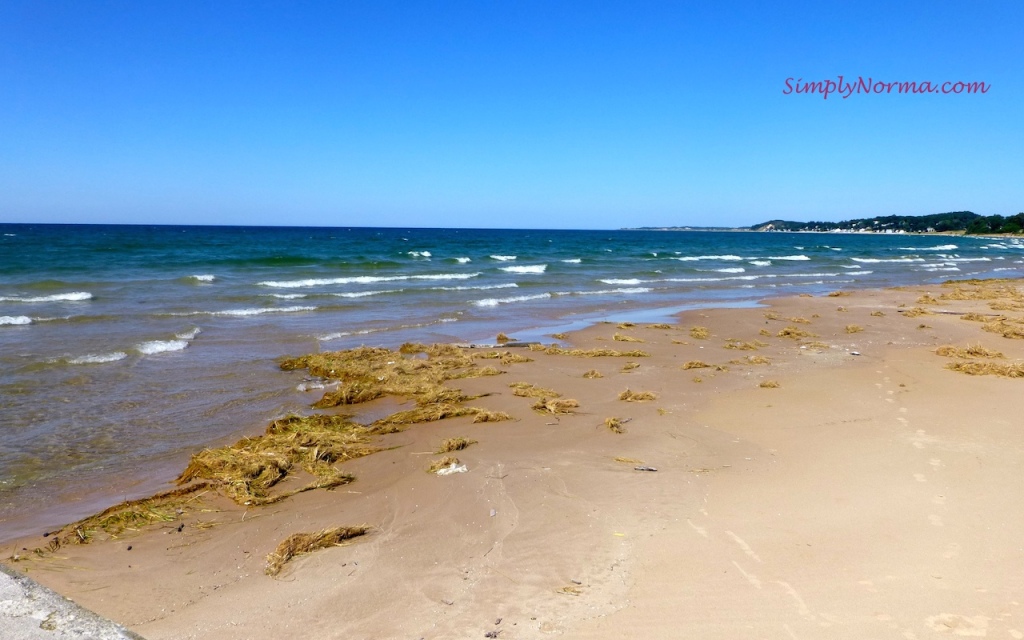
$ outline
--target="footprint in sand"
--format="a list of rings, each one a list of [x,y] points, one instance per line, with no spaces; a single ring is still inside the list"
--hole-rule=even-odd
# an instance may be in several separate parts
[[[928,516],[928,517],[931,524],[935,526],[944,526],[944,523],[940,515],[932,514]]]
[[[929,464],[933,467],[933,469],[937,470],[943,466],[942,460],[935,458],[929,460]]]
[[[959,556],[961,550],[961,546],[956,543],[951,543],[946,547],[946,551],[941,556],[946,559],[951,559],[955,558]]]
[[[940,494],[936,494],[931,500],[932,503],[936,505],[944,505],[946,502],[946,497]]]
[[[957,636],[972,637],[986,637],[989,618],[984,616],[969,616],[945,613],[925,618],[925,625],[934,631],[950,633]]]
[[[927,482],[927,479],[924,474],[919,473],[915,473],[917,474],[914,474],[914,478],[917,482],[921,482],[922,483]]]

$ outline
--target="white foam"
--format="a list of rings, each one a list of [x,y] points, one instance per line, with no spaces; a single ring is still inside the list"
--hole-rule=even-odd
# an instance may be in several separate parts
[[[145,355],[151,355],[160,353],[178,351],[183,350],[189,346],[188,340],[180,339],[182,340],[154,341],[146,341],[135,346],[136,350]]]
[[[553,295],[560,296],[571,296],[594,295],[629,294],[637,294],[650,292],[653,289],[645,287],[633,287],[631,288],[621,288],[604,290],[584,291],[579,291],[557,292]]]
[[[403,290],[400,289],[396,290],[383,290],[359,292],[339,293],[333,293],[329,295],[338,297],[349,298],[358,298],[377,295],[399,292]]]
[[[528,301],[548,298],[552,297],[550,293],[544,293],[542,294],[528,295],[505,298],[492,298],[475,301],[473,304],[480,307],[490,307],[511,303]]]
[[[264,295],[268,295],[275,298],[282,299],[297,299],[306,298],[308,294],[262,294]]]
[[[560,261],[564,263],[575,264],[579,264],[583,261],[579,258],[575,258],[573,259],[564,259]]]
[[[517,259],[517,256],[511,255],[490,255],[489,257],[495,260],[500,261],[513,261]]]
[[[486,290],[510,288],[517,288],[519,284],[513,283],[504,283],[502,284],[471,286],[453,286],[447,287],[443,286],[439,287],[432,287],[431,290],[457,291],[474,290]]]
[[[128,354],[126,352],[118,351],[105,354],[90,354],[66,360],[68,363],[77,365],[82,364],[99,364],[117,361],[127,358]]]
[[[955,258],[946,258],[950,262],[958,263],[967,262],[988,262],[993,259],[987,257],[971,258],[961,258],[957,257]]]
[[[456,257],[455,259],[458,263],[463,264],[470,262],[471,262],[471,258],[467,257]]]
[[[863,268],[859,265],[839,265],[843,268],[850,269],[860,269]]]
[[[435,274],[427,274],[407,276],[360,276],[324,279],[308,279],[288,281],[266,281],[258,282],[257,285],[278,288],[303,288],[341,284],[368,284],[416,279],[414,280],[463,280],[472,278],[480,275],[480,272],[465,274],[453,274],[449,273]]]
[[[746,268],[738,267],[734,268],[724,268],[715,270],[716,272],[727,273],[744,273]]]
[[[889,259],[867,258],[859,258],[853,257],[851,260],[862,263],[901,263],[920,262],[924,262],[924,258],[897,258]]]
[[[278,313],[287,313],[309,311],[317,310],[317,306],[293,306],[289,307],[251,308],[217,311],[209,311],[195,312],[185,315],[207,315],[237,317],[242,317]]]
[[[188,278],[197,282],[204,283],[209,283],[215,281],[216,277],[211,274],[201,274],[195,275],[188,276]]]
[[[599,282],[612,285],[635,285],[640,284],[644,281],[634,278],[629,279],[599,279]]]
[[[811,259],[807,256],[802,254],[796,254],[798,255],[776,256],[771,256],[767,259],[773,260],[792,261],[807,261]]]
[[[948,251],[957,249],[959,245],[951,244],[944,245],[940,245],[931,247],[901,247],[898,249],[905,251]]]
[[[179,340],[191,340],[195,339],[197,335],[201,333],[201,328],[196,327],[186,332],[176,334],[176,338]]]
[[[28,325],[33,322],[32,318],[25,316],[0,316],[0,326],[9,325]]]
[[[685,256],[672,259],[683,261],[717,260],[730,261],[738,261],[743,259],[742,257],[734,255],[704,255],[700,256]]]
[[[750,260],[749,263],[756,266],[771,266],[773,263],[769,260]]]
[[[540,274],[545,272],[547,266],[545,263],[541,265],[519,266],[501,267],[500,270],[511,273],[528,274]]]
[[[28,297],[16,296],[0,296],[0,301],[34,303],[76,301],[83,301],[92,299],[93,295],[88,292],[70,292],[72,293],[55,294],[47,296]]]
[[[410,251],[406,253],[413,257],[420,257],[429,258],[433,255],[428,251]]]

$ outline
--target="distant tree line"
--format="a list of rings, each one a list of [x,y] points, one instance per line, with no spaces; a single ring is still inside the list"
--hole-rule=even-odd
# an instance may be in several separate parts
[[[1020,234],[1024,228],[1024,212],[1011,216],[994,215],[990,216],[983,216],[967,211],[960,211],[917,216],[883,216],[834,222],[813,221],[801,222],[773,220],[749,227],[753,230],[762,231],[836,231],[834,230],[885,232],[949,232],[962,231],[968,234]]]

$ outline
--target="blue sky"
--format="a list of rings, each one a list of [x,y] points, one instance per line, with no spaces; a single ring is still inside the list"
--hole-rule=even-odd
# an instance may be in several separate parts
[[[3,0],[0,11],[0,222],[40,222],[587,228],[676,225],[747,225],[773,218],[823,220],[961,210],[1004,215],[1024,210],[1024,2],[591,2],[62,2]],[[784,95],[786,79],[835,80],[840,76],[887,81],[982,81],[992,86],[985,95]]]

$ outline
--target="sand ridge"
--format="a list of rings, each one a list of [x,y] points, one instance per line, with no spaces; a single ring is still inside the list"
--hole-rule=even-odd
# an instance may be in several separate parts
[[[941,299],[944,292],[989,290],[967,284],[959,288],[937,286],[772,300],[766,308],[689,311],[671,326],[600,324],[565,337],[563,348],[643,350],[648,357],[577,357],[522,350],[533,362],[500,365],[505,374],[456,381],[466,394],[491,393],[471,404],[511,414],[514,422],[473,424],[469,415],[421,425],[380,438],[388,450],[342,464],[357,481],[332,490],[303,493],[276,504],[247,509],[214,497],[205,512],[91,545],[66,546],[41,558],[19,550],[42,543],[35,539],[5,546],[1,557],[23,556],[12,566],[149,638],[254,638],[301,631],[308,638],[481,637],[490,632],[501,638],[679,636],[709,638],[1023,637],[1019,532],[1024,519],[1016,507],[1024,449],[1015,403],[1024,380],[949,372],[936,346],[980,344],[1004,353],[1006,362],[1024,361],[1024,342],[990,331],[962,313],[1001,314],[1011,326],[1019,311],[991,309],[992,298]],[[298,557],[275,578],[264,575],[265,558],[281,540],[296,532],[367,523],[372,531],[349,544]],[[507,386],[519,380],[553,390],[581,405],[564,415],[540,414]],[[424,472],[440,441],[461,435],[479,442],[455,453],[469,471],[440,477]],[[618,398],[624,390],[653,393],[654,400],[627,403]],[[622,434],[605,426],[609,417],[620,418]]]

